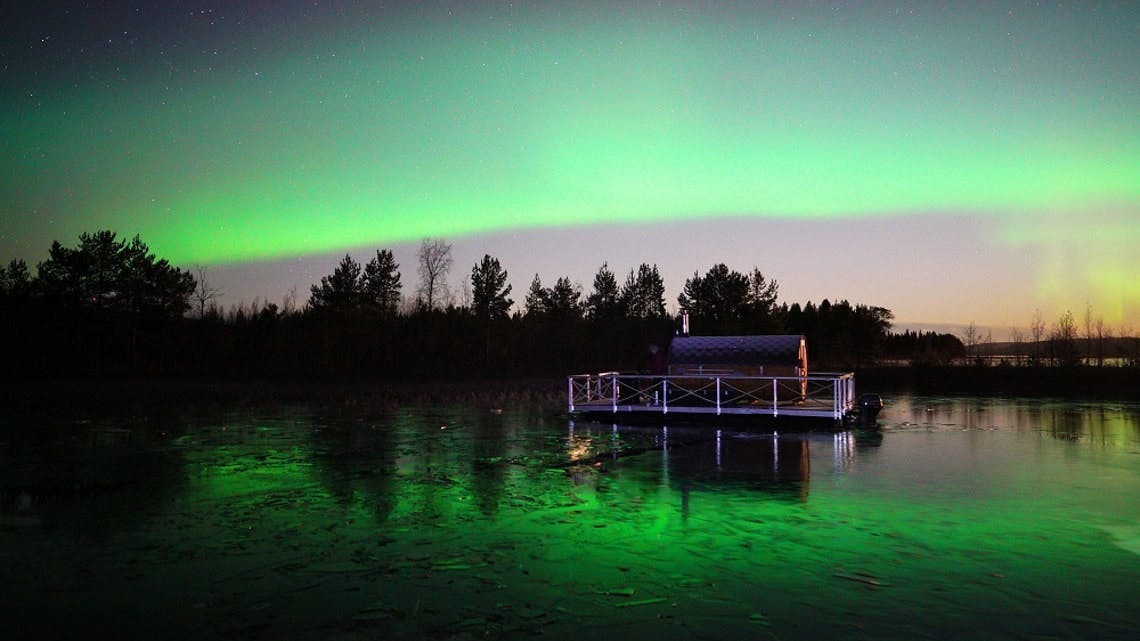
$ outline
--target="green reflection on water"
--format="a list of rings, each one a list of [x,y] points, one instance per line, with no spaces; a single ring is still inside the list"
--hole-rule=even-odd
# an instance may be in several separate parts
[[[181,481],[122,489],[122,506],[146,507],[94,546],[69,525],[71,502],[56,499],[42,525],[0,530],[6,546],[24,560],[8,562],[13,611],[32,602],[44,631],[81,632],[143,607],[128,629],[142,635],[176,622],[199,638],[334,636],[420,638],[552,636],[558,638],[652,635],[658,638],[1135,638],[1138,627],[1132,612],[1139,582],[1140,423],[1136,406],[924,398],[895,399],[882,414],[883,434],[767,434],[710,429],[638,428],[577,422],[540,412],[491,413],[468,407],[328,415],[305,408],[201,420],[183,430],[171,445]],[[65,625],[45,614],[57,608],[76,608],[85,615]],[[132,501],[131,494],[145,491],[152,501]]]

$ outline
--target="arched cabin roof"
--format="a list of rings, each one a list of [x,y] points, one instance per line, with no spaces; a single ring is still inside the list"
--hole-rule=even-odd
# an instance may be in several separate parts
[[[745,366],[798,366],[803,353],[803,365],[806,369],[806,345],[803,335],[744,335],[740,336],[678,336],[673,339],[668,352],[668,365],[673,366],[724,365]]]

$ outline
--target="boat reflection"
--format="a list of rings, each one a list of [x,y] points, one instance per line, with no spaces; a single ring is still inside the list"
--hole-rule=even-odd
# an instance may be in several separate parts
[[[838,473],[853,466],[858,450],[867,444],[853,431],[820,434],[798,433],[789,434],[745,432],[714,427],[648,427],[586,421],[569,421],[566,456],[580,472],[574,476],[579,482],[590,483],[595,474],[583,473],[587,468],[601,468],[624,474],[639,470],[648,483],[664,483],[686,495],[690,492],[740,490],[764,493],[773,498],[808,499],[812,465],[828,465]]]

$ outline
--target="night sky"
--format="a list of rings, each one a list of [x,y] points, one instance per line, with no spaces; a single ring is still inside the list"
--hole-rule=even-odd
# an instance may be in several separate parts
[[[643,261],[660,265],[671,308],[684,279],[721,261],[743,273],[757,267],[780,283],[783,302],[841,299],[890,307],[902,325],[975,322],[996,330],[1028,325],[1036,308],[1051,322],[1068,308],[1081,320],[1087,306],[1115,327],[1140,328],[1140,7],[1134,3],[660,2],[382,3],[287,1],[274,2],[20,2],[0,7],[0,259],[44,260],[52,239],[74,246],[80,232],[107,229],[142,238],[156,254],[184,267],[203,266],[228,306],[256,298],[276,302],[295,289],[299,304],[346,252],[365,262],[379,247],[396,251],[407,295],[417,286],[415,252],[421,237],[442,236],[454,245],[453,290],[485,252],[501,259],[520,303],[535,273],[548,285],[565,275],[588,291],[603,260],[620,278]]]

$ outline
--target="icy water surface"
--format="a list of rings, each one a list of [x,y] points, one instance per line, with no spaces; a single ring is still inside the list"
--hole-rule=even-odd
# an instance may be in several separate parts
[[[570,420],[553,412],[467,407],[329,411],[301,406],[232,412],[186,408],[116,417],[7,418],[0,427],[0,570],[3,574],[1,638],[370,639],[584,638],[723,639],[1138,639],[1140,627],[1140,404],[895,397],[880,416],[881,433],[762,431],[672,426],[643,428]]]

